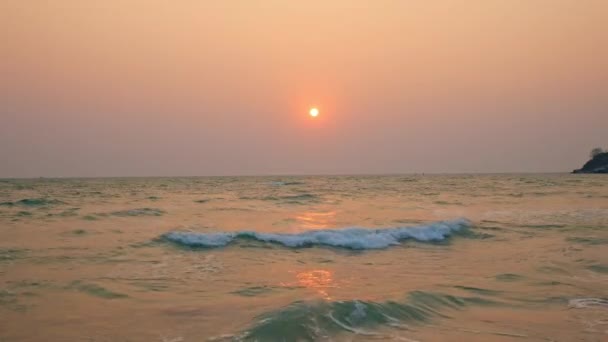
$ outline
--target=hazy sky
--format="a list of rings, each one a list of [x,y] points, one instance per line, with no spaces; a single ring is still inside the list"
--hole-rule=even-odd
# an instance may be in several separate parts
[[[308,0],[304,1],[86,0],[1,0],[0,5],[0,177],[201,175],[454,172],[568,171],[581,166],[593,146],[608,147],[608,0],[468,0],[456,1]],[[306,114],[311,106],[318,106],[321,115],[313,119]]]

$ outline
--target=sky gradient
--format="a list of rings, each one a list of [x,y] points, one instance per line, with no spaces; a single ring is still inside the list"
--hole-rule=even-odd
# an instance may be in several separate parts
[[[0,177],[143,176],[199,176],[207,175],[512,172],[570,171],[583,165],[592,147],[608,145],[608,0],[573,0],[361,1],[351,0],[273,1],[39,0],[2,0],[0,10]],[[308,117],[308,110],[315,105],[321,112],[317,118]]]

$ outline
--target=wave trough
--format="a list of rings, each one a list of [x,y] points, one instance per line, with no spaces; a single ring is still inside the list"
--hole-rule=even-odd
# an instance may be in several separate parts
[[[316,230],[293,234],[285,233],[265,233],[250,231],[207,233],[187,232],[174,231],[164,234],[162,238],[173,243],[189,247],[210,248],[223,247],[238,239],[253,239],[261,242],[276,243],[292,248],[305,247],[317,245],[337,247],[357,250],[374,249],[381,249],[400,244],[401,240],[412,239],[424,242],[431,242],[442,241],[455,233],[470,227],[470,222],[465,218],[453,220],[436,222],[420,226],[398,227],[379,229],[372,229],[356,227],[350,228]]]

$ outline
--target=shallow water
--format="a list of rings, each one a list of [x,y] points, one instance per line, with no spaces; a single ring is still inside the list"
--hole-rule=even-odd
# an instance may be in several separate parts
[[[351,341],[384,340],[407,341],[574,341],[603,341],[608,339],[608,177],[601,175],[538,174],[534,175],[445,175],[305,177],[242,177],[0,180],[0,341],[202,341],[310,341],[314,340]]]

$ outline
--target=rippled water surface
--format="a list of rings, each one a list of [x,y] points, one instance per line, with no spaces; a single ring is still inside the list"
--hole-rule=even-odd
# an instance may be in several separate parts
[[[379,340],[412,341],[608,341],[608,177],[601,175],[448,175],[304,177],[242,177],[0,180],[0,341],[232,341],[356,341]]]

